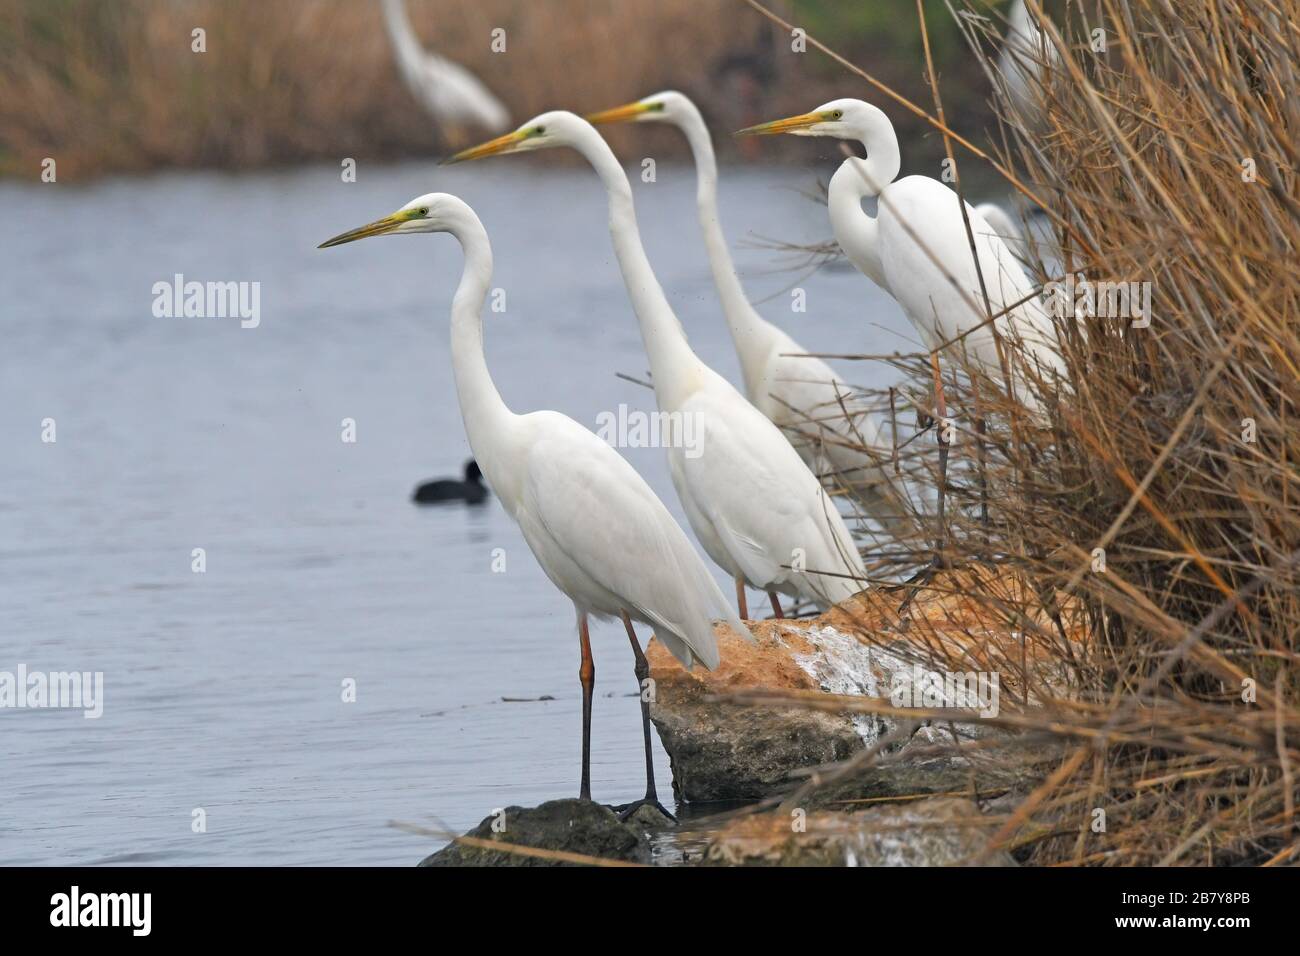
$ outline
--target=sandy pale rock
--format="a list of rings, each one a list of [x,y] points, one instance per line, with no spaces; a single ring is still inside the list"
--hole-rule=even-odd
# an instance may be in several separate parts
[[[975,803],[967,799],[933,798],[900,804],[881,806],[854,813],[819,811],[777,811],[741,817],[716,834],[704,853],[703,865],[722,866],[941,866],[972,865],[980,855],[991,833]],[[1004,852],[994,852],[981,865],[1014,865],[1014,861]]]

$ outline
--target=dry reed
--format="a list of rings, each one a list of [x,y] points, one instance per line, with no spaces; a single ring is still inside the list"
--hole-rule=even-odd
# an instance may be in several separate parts
[[[944,362],[943,394],[958,431],[948,478],[948,506],[941,536],[932,514],[919,507],[912,527],[874,567],[914,567],[941,547],[938,565],[960,568],[896,592],[920,595],[892,628],[868,621],[877,637],[906,641],[936,669],[969,670],[969,645],[990,628],[1022,636],[1038,663],[1016,660],[1017,640],[981,641],[981,652],[1005,678],[1033,684],[1035,706],[1004,698],[999,725],[1017,732],[1009,751],[1066,742],[1012,805],[995,807],[991,842],[1034,864],[1295,864],[1300,858],[1295,809],[1300,790],[1300,431],[1294,426],[1300,391],[1300,207],[1295,170],[1300,131],[1295,95],[1300,33],[1298,0],[1087,0],[1054,7],[1032,109],[1022,113],[1000,94],[1000,147],[989,156],[1042,202],[1052,221],[1052,255],[1034,265],[1041,284],[1075,272],[1092,281],[1150,282],[1153,320],[1149,329],[1112,319],[1071,316],[1056,320],[1068,386],[1023,376],[1047,414],[1034,418],[953,354]],[[921,608],[945,590],[982,609],[963,649],[953,651]],[[1003,23],[982,3],[958,12],[969,42],[993,76]],[[938,482],[933,432],[914,438],[897,465],[899,477],[932,496]],[[898,360],[919,406],[934,410],[931,371],[926,355]],[[883,751],[814,777],[837,782],[886,757]],[[860,711],[879,705],[823,697],[804,705]],[[1035,680],[1044,655],[1057,666],[1057,680]],[[983,162],[955,143],[960,165]],[[1105,30],[1105,51],[1094,48],[1094,29]]]

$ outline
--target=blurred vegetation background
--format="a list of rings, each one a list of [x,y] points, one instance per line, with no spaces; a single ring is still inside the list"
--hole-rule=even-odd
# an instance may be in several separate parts
[[[438,129],[402,85],[375,0],[0,0],[0,175],[37,177],[43,157],[55,157],[61,179],[170,167],[247,168],[309,161],[430,155],[483,136],[481,131]],[[886,107],[906,143],[909,169],[922,169],[942,157],[942,142],[911,116],[814,48],[795,54],[790,37],[740,0],[407,0],[408,13],[425,47],[469,68],[505,101],[518,123],[545,109],[597,110],[671,86],[692,95],[708,117],[724,158],[745,150],[766,160],[810,155],[798,142],[737,143],[724,133],[761,120],[804,111],[837,96],[856,95]],[[930,110],[915,0],[771,0],[770,8]],[[948,116],[955,128],[978,139],[992,126],[989,85],[942,0],[925,0],[928,28]],[[680,155],[685,145],[670,130],[656,130],[649,145],[659,155]],[[507,52],[493,53],[488,43],[496,26],[507,30]],[[191,30],[206,30],[206,53],[191,52]],[[1006,10],[1007,0],[987,4],[994,19]],[[612,130],[616,148],[628,131]]]

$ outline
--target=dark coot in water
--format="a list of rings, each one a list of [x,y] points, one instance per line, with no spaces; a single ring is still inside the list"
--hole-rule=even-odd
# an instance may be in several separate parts
[[[469,460],[465,465],[464,480],[442,479],[427,482],[418,486],[412,496],[413,501],[423,504],[450,502],[482,503],[488,497],[488,490],[482,482],[482,474],[475,460]]]

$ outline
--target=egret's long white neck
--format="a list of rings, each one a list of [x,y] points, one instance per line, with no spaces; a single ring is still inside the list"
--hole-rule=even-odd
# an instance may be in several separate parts
[[[766,332],[773,328],[751,306],[739,279],[720,222],[718,207],[718,170],[710,135],[701,115],[693,103],[684,99],[678,105],[682,115],[675,121],[686,137],[692,152],[697,174],[697,210],[711,270],[729,328],[741,365],[747,392],[752,397],[761,386],[761,366],[770,346]]]
[[[514,416],[501,398],[488,369],[483,347],[482,308],[492,276],[493,258],[487,233],[473,210],[463,202],[456,206],[449,196],[442,199],[447,229],[460,243],[464,254],[463,272],[451,305],[451,346],[452,364],[458,399],[471,448],[485,471],[496,458],[488,450],[502,439]],[[489,472],[487,478],[499,495],[507,494],[502,485],[506,478]]]
[[[391,41],[398,55],[398,63],[404,71],[408,71],[414,64],[418,63],[423,51],[409,20],[402,0],[383,0],[382,4],[385,26]]]
[[[862,199],[877,197],[896,179],[901,167],[901,158],[897,138],[889,121],[881,111],[869,123],[856,126],[851,131],[853,137],[861,141],[868,154],[866,160],[850,157],[842,163],[832,178],[828,190],[828,208],[835,236],[850,261],[887,292],[878,245],[877,216],[868,215],[862,207]]]
[[[674,408],[692,386],[694,376],[704,367],[688,344],[683,328],[672,310],[647,258],[638,229],[630,183],[615,155],[594,127],[580,120],[570,143],[590,164],[599,176],[607,192],[610,230],[616,257],[637,318],[653,377],[655,390],[661,408]]]
[[[858,269],[887,291],[879,254],[877,217],[869,214],[862,208],[862,199],[879,195],[877,190],[873,192],[867,184],[865,162],[855,157],[850,157],[842,163],[830,180],[827,199],[828,209],[834,235],[846,256]]]

